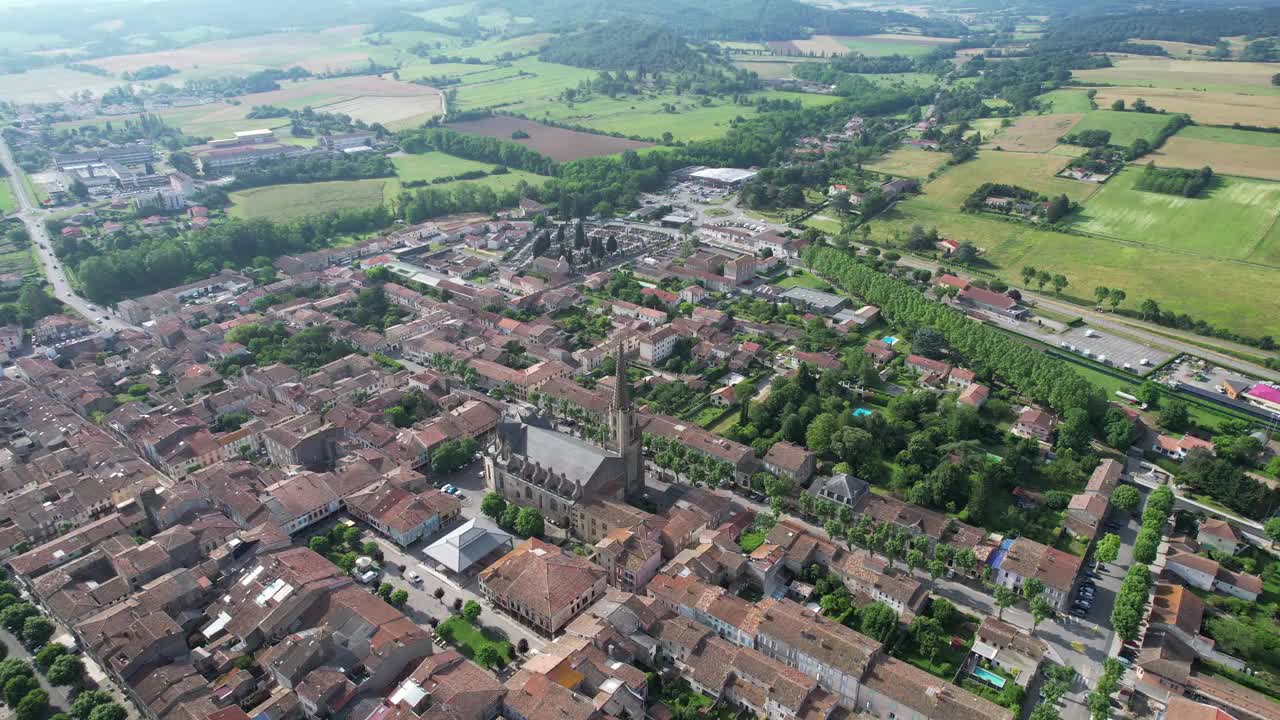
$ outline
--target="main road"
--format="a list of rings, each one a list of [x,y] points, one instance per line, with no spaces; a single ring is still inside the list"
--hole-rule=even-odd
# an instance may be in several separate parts
[[[48,212],[38,207],[23,179],[23,171],[17,164],[6,141],[0,137],[0,161],[9,176],[9,181],[20,208],[18,215],[25,225],[36,250],[36,256],[42,266],[43,272],[53,290],[54,297],[91,322],[105,329],[120,330],[134,327],[107,308],[99,307],[75,293],[63,267],[54,253],[52,243],[45,224]]]

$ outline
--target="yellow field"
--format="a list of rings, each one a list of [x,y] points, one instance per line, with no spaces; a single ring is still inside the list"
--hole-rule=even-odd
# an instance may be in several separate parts
[[[1048,152],[1058,144],[1058,138],[1067,133],[1084,115],[1079,113],[1035,115],[1018,117],[1011,127],[1002,129],[995,140],[988,144],[993,147],[997,146],[1011,151],[1041,153]]]
[[[1115,99],[1123,99],[1130,105],[1140,96],[1150,105],[1173,113],[1185,113],[1199,123],[1218,124],[1274,125],[1280,117],[1280,95],[1249,95],[1223,91],[1199,91],[1136,87],[1117,87],[1113,88],[1099,88],[1095,99],[1099,107],[1108,108]],[[1239,63],[1219,63],[1225,65]]]
[[[1161,148],[1146,157],[1160,166],[1191,168],[1212,167],[1215,173],[1276,180],[1280,180],[1280,147],[1268,147],[1211,141],[1173,136]]]

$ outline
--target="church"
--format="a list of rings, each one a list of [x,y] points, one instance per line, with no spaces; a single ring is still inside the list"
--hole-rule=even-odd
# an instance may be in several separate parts
[[[618,527],[631,528],[643,523],[648,514],[627,504],[627,499],[638,496],[644,491],[644,465],[641,436],[630,399],[625,352],[620,344],[617,350],[615,392],[609,412],[609,438],[605,448],[547,427],[538,419],[500,422],[497,429],[496,452],[484,459],[488,486],[510,502],[522,506],[538,508],[551,524],[569,529],[584,542],[593,543]]]

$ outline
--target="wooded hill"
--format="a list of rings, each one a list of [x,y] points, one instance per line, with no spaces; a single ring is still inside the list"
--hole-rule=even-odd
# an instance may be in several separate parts
[[[614,20],[555,39],[540,52],[540,59],[544,61],[594,69],[636,71],[644,73],[699,70],[707,61],[699,52],[691,48],[686,40],[655,25],[621,20]]]

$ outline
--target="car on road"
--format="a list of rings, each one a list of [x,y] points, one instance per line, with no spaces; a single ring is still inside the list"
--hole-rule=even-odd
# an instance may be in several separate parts
[[[422,583],[423,579],[419,574],[414,571],[410,570],[405,573],[404,577],[411,583],[416,585]]]

